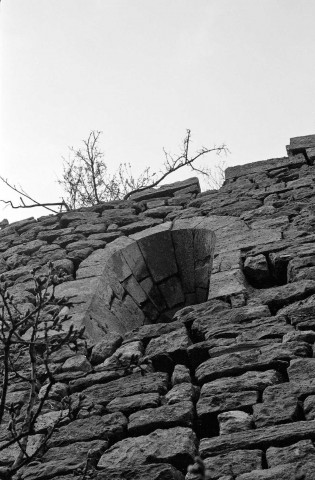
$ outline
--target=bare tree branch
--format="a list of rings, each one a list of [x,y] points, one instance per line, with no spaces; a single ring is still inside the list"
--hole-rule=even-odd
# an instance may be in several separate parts
[[[5,201],[7,200],[0,199],[1,202],[10,205],[12,209],[27,208],[42,207],[54,213],[59,213],[49,207],[51,206],[59,206],[69,211],[69,208],[65,201],[60,202],[46,203],[41,203],[36,200],[26,193],[23,188],[19,187],[19,189],[15,184],[11,184],[8,180],[1,176],[0,175],[0,180],[8,186],[12,190],[21,195],[20,198],[21,205],[14,205],[11,200]],[[27,198],[30,201],[34,203],[30,205],[26,205],[24,201],[23,197]]]
[[[182,150],[179,156],[175,157],[163,149],[165,155],[164,168],[164,173],[162,170],[159,178],[151,183],[131,191],[125,195],[124,199],[128,199],[132,194],[141,192],[149,188],[153,188],[160,184],[165,178],[179,169],[187,166],[203,175],[208,175],[208,171],[205,169],[195,167],[194,163],[199,159],[205,155],[212,152],[216,152],[216,154],[227,153],[228,149],[224,144],[217,147],[215,146],[210,149],[203,147],[192,156],[189,155],[189,151],[191,140],[191,132],[188,128],[186,136],[183,141]]]
[[[54,296],[54,289],[56,284],[63,280],[58,275],[50,263],[48,275],[44,277],[34,275],[35,304],[33,309],[23,314],[15,304],[14,297],[9,293],[7,285],[0,280],[0,352],[2,359],[0,378],[1,383],[0,390],[0,431],[7,430],[9,437],[0,444],[0,452],[12,446],[18,446],[18,452],[14,460],[4,467],[0,467],[0,478],[11,480],[22,467],[32,461],[46,445],[54,431],[67,416],[73,418],[69,403],[69,411],[59,417],[49,428],[37,427],[37,420],[50,396],[51,389],[55,383],[55,379],[50,367],[52,354],[60,349],[64,345],[70,346],[82,338],[83,330],[78,331],[71,327],[68,332],[61,336],[52,334],[60,331],[62,321],[68,319],[59,315],[60,308],[70,304],[64,299],[56,300]],[[16,377],[25,380],[28,385],[28,397],[22,408],[18,407],[12,403],[8,405],[8,390],[12,388],[11,381]],[[28,441],[37,434],[42,434],[41,440],[32,453],[28,453]],[[53,309],[54,313],[47,318],[45,311]],[[39,399],[39,391],[41,386],[45,387]],[[39,378],[39,366],[44,368]],[[21,374],[20,367],[27,372]],[[26,331],[30,332],[28,336],[23,336]],[[10,416],[9,424],[6,415]]]

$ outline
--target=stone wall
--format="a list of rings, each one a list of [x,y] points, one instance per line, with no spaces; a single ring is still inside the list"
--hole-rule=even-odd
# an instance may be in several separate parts
[[[40,462],[25,468],[22,479],[76,480],[75,472],[92,450],[98,480],[184,480],[199,478],[187,469],[197,454],[203,458],[211,479],[232,480],[315,479],[315,359],[313,355],[315,336],[315,172],[314,161],[315,135],[291,139],[287,157],[227,168],[225,185],[220,189],[201,192],[196,178],[134,195],[129,201],[106,203],[92,208],[4,225],[0,233],[0,271],[21,308],[31,308],[34,298],[29,270],[35,267],[44,274],[51,259],[65,280],[57,287],[56,294],[68,296],[73,303],[72,319],[64,321],[64,328],[85,326],[88,343],[76,353],[66,349],[55,359],[57,385],[41,421],[48,422],[60,412],[62,397],[70,395],[74,402],[81,399],[76,417],[54,434]],[[13,385],[9,401],[23,402],[23,385]],[[0,465],[12,460],[14,452],[0,453]],[[0,432],[0,442],[6,439],[8,432]]]

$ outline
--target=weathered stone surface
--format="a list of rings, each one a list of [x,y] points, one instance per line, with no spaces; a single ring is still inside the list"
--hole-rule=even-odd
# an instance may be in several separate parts
[[[107,225],[114,223],[119,226],[123,226],[137,221],[138,219],[137,215],[134,214],[134,210],[129,208],[124,209],[124,208],[120,209],[106,210],[102,213],[102,218]]]
[[[141,340],[147,343],[153,338],[159,337],[170,332],[183,328],[183,322],[179,321],[174,321],[170,323],[158,323],[154,324],[144,325],[127,333],[124,338],[125,338],[124,342],[127,342],[137,340]]]
[[[130,199],[135,201],[146,200],[150,199],[155,198],[170,196],[176,192],[178,192],[189,187],[195,193],[199,193],[200,191],[199,181],[197,177],[192,177],[192,178],[182,181],[177,182],[173,184],[168,185],[164,185],[158,189],[150,188],[152,189],[146,189],[145,191],[136,193],[131,195]]]
[[[120,345],[122,341],[122,337],[117,333],[113,332],[108,334],[105,338],[96,343],[93,347],[90,360],[92,364],[98,364],[102,362],[106,359],[111,356]]]
[[[139,465],[135,466],[125,469],[106,469],[98,473],[96,479],[99,480],[166,480],[184,480],[184,475],[172,466],[173,465],[166,464],[151,464],[147,465]]]
[[[180,206],[158,206],[160,207],[153,208],[149,208],[149,209],[145,211],[143,215],[146,217],[159,218],[165,218],[168,214],[172,213],[176,210],[174,209],[180,210],[183,208]]]
[[[257,428],[260,428],[268,425],[292,422],[300,418],[300,407],[297,396],[295,392],[290,391],[290,385],[284,385],[268,387],[265,391],[263,397],[263,403],[257,404],[253,406],[253,420]],[[277,390],[278,387],[280,390],[280,394]],[[269,388],[271,391],[268,392]]]
[[[286,166],[298,166],[303,165],[306,161],[303,155],[300,154],[293,157],[284,157],[251,163],[244,165],[232,167],[228,167],[225,172],[225,178],[230,179],[243,176],[248,174],[253,175],[257,173],[265,172],[267,170],[274,170]]]
[[[179,383],[181,384],[177,384],[165,395],[165,399],[169,405],[186,401],[190,401],[192,402],[197,396],[198,391],[198,387],[195,386],[190,383]]]
[[[137,304],[138,306],[142,306],[147,300],[148,298],[145,292],[140,285],[136,279],[133,275],[130,275],[123,283],[124,288],[129,294]]]
[[[315,418],[315,395],[310,395],[305,399],[303,407],[304,411],[305,418],[308,420],[314,420]]]
[[[261,288],[265,286],[269,286],[271,278],[267,261],[266,257],[261,254],[254,257],[247,257],[244,264],[244,272],[246,277],[251,284],[255,287]]]
[[[163,354],[169,354],[175,360],[179,363],[185,362],[187,355],[186,351],[188,346],[192,343],[188,336],[187,332],[185,327],[166,334],[160,336],[160,337],[150,340],[145,352],[146,356],[154,358]]]
[[[100,416],[92,416],[86,419],[79,419],[73,421],[67,425],[60,428],[54,433],[49,441],[49,447],[59,447],[80,441],[80,442],[84,441],[85,442],[98,439],[106,440],[111,442],[119,440],[124,436],[127,424],[127,419],[121,412],[116,412],[108,415]]]
[[[276,365],[278,362],[277,358],[271,356],[263,355],[259,349],[253,349],[246,352],[234,353],[222,355],[218,357],[211,358],[200,365],[196,371],[196,377],[199,383],[204,383],[222,377],[241,374],[251,370],[264,369],[269,369]]]
[[[164,299],[160,291],[155,283],[154,284],[151,277],[147,277],[140,282],[141,287],[145,292],[150,300],[157,309],[159,312],[163,312],[166,308],[166,304]]]
[[[264,470],[253,470],[252,472],[243,474],[237,477],[237,480],[297,480],[295,479],[311,480],[314,478],[314,474],[315,462],[311,460],[306,462],[307,463],[302,462],[295,465],[290,464],[286,464],[280,465],[276,467]]]
[[[63,364],[61,368],[63,372],[68,372],[66,371],[75,372],[79,371],[86,372],[90,372],[92,368],[90,363],[87,359],[85,355],[79,355],[81,354],[68,358]]]
[[[273,370],[261,371],[249,371],[241,375],[234,377],[227,377],[218,379],[203,385],[201,389],[201,397],[206,396],[211,396],[216,394],[220,394],[224,392],[237,392],[247,390],[256,390],[262,392],[268,386],[280,383],[284,380],[278,371]]]
[[[27,480],[52,479],[59,475],[66,474],[71,474],[76,470],[85,466],[87,455],[90,451],[91,459],[95,462],[97,462],[101,455],[107,447],[107,442],[102,440],[96,440],[88,442],[79,442],[66,446],[61,449],[57,447],[49,449],[42,458],[42,463],[28,466],[23,472],[22,476],[23,480]]]
[[[258,450],[237,450],[232,453],[227,453],[215,456],[205,459],[205,466],[211,480],[216,480],[226,475],[233,475],[233,478],[238,475],[258,469],[262,469],[262,451]]]
[[[175,259],[175,254],[170,230],[171,224],[169,222],[156,227],[147,230],[147,231],[138,233],[131,236],[132,239],[136,240],[154,281],[159,282],[177,273],[177,267]]]
[[[164,373],[152,373],[142,376],[141,373],[132,374],[127,377],[122,378],[109,382],[105,385],[94,385],[86,389],[84,393],[90,400],[97,404],[106,405],[115,398],[121,396],[125,397],[142,393],[158,393],[163,394],[167,391],[168,375]]]
[[[189,370],[185,365],[183,365],[179,364],[175,366],[171,379],[172,385],[180,384],[186,382],[190,382],[191,378]]]
[[[103,371],[95,373],[91,373],[86,375],[79,378],[70,380],[69,386],[71,393],[77,392],[94,385],[99,384],[106,383],[119,378],[123,376],[123,370],[119,369],[120,370],[108,371]]]
[[[244,392],[228,392],[224,394],[219,394],[211,396],[205,396],[201,397],[197,403],[197,413],[199,420],[203,421],[205,419],[210,415],[216,413],[230,410],[234,410],[244,408],[252,406],[256,404],[258,400],[258,392],[249,390]]]
[[[138,341],[134,341],[123,345],[117,349],[113,355],[108,358],[104,360],[104,362],[96,366],[95,369],[96,371],[109,370],[113,370],[117,368],[127,368],[131,365],[136,365],[139,361],[143,354],[143,347],[142,342]]]
[[[158,407],[160,403],[160,395],[157,393],[146,393],[124,397],[117,397],[113,400],[105,407],[108,412],[122,412],[127,415],[145,409]]]
[[[214,334],[218,337],[217,333],[226,326],[235,330],[235,324],[242,324],[258,318],[270,317],[270,309],[265,305],[253,305],[232,309],[222,306],[219,311],[211,311],[211,302],[209,305],[209,311],[201,307],[200,311],[192,309],[190,314],[193,320],[192,331],[195,336],[200,340],[204,340],[206,336],[210,339],[211,332],[217,332]],[[189,312],[186,318],[189,319]],[[196,313],[199,313],[198,317]]]
[[[263,304],[267,305],[274,311],[278,310],[282,307],[296,301],[301,300],[309,296],[315,292],[315,281],[311,280],[303,280],[301,281],[277,287],[270,288],[260,292],[256,300]]]
[[[309,380],[313,380],[315,377],[315,358],[304,358],[302,359],[295,359],[291,361],[288,370],[288,374],[290,382],[301,382]]]
[[[209,295],[208,296],[208,300],[219,298],[226,299],[233,295],[241,294],[246,292],[246,281],[244,275],[240,269],[234,269],[234,270],[219,272],[211,276]]]
[[[193,232],[192,230],[176,228],[177,223],[175,222],[174,228],[172,230],[172,237],[174,245],[175,250],[176,260],[178,267],[179,274],[182,280],[183,292],[193,292],[195,288],[195,272],[194,245]]]
[[[193,405],[190,401],[185,401],[180,403],[142,410],[139,411],[130,415],[128,426],[128,431],[130,435],[140,435],[149,433],[158,428],[168,428],[180,426],[183,427],[191,427],[193,420]]]
[[[289,424],[274,426],[226,435],[213,438],[205,438],[201,440],[199,450],[201,456],[205,458],[218,452],[232,451],[238,449],[259,448],[263,448],[271,446],[275,444],[279,445],[283,445],[289,442],[295,442],[310,438],[315,439],[315,421],[300,421]]]
[[[315,449],[313,444],[311,440],[303,440],[286,447],[271,447],[267,449],[266,454],[266,458],[269,468],[273,468],[280,464],[287,464],[299,462],[305,462],[309,460],[315,460]]]
[[[160,283],[158,287],[166,303],[168,308],[172,308],[177,305],[182,304],[185,300],[185,298],[179,278],[177,276],[173,276],[164,281]]]
[[[221,413],[218,416],[219,425],[220,431],[220,435],[223,435],[236,432],[238,431],[249,430],[253,428],[253,421],[252,416],[245,412],[238,410],[232,410],[234,411],[229,411]]]
[[[188,465],[193,462],[193,459],[196,453],[196,437],[191,429],[183,427],[177,427],[165,430],[160,429],[156,430],[149,435],[126,439],[118,442],[103,454],[98,464],[98,468],[108,468],[121,469],[130,467],[141,464],[148,463],[148,461],[155,463],[170,463],[181,471],[185,471]]]

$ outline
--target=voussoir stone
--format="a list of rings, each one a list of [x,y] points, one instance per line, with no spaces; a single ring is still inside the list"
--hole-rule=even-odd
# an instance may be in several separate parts
[[[192,463],[196,452],[196,446],[197,440],[195,434],[191,429],[184,427],[176,427],[165,430],[158,429],[148,435],[129,438],[119,441],[103,454],[98,463],[98,468],[107,468],[122,469],[150,462],[155,463],[170,463],[181,471],[185,471],[188,465]]]

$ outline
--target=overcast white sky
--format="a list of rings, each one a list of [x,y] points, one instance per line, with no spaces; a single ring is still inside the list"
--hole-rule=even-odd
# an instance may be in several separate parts
[[[131,162],[134,172],[140,172],[147,164],[157,169],[163,160],[162,147],[176,152],[187,128],[191,128],[195,146],[211,146],[225,142],[231,151],[227,161],[233,165],[285,155],[285,147],[290,137],[315,133],[315,0],[2,0],[0,7],[1,47],[1,87],[0,174],[23,187],[40,201],[57,201],[62,193],[55,180],[62,172],[62,155],[67,156],[67,146],[78,146],[93,128],[103,131],[102,144],[109,167],[114,170],[120,162]],[[34,215],[43,215],[44,211],[3,209],[0,204],[0,220],[5,217],[12,221]],[[0,198],[14,198],[13,194],[0,183]],[[172,180],[193,176],[191,172],[183,173]],[[209,158],[209,162],[217,162],[216,156]]]

